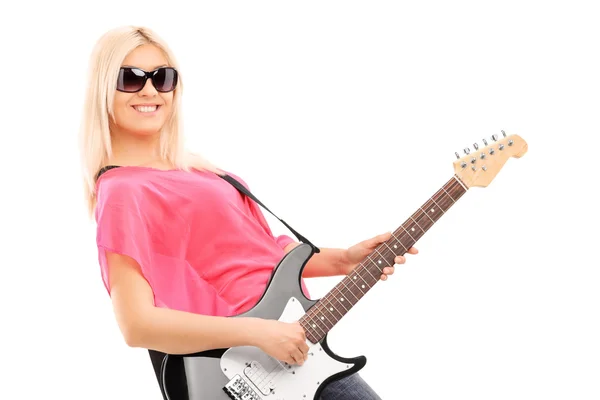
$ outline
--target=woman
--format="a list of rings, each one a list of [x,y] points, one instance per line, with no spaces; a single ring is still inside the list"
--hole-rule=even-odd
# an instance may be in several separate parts
[[[259,207],[217,175],[226,173],[201,157],[184,151],[180,121],[182,79],[175,59],[165,42],[148,28],[122,27],[108,32],[100,38],[92,54],[81,140],[86,195],[90,214],[96,218],[98,256],[103,281],[113,304],[117,322],[127,345],[169,354],[187,354],[207,350],[247,345],[256,346],[272,357],[288,363],[302,365],[307,356],[306,335],[300,324],[255,318],[226,318],[251,309],[263,293],[273,269],[286,253],[299,244],[286,235],[274,237]],[[309,260],[303,272],[303,277],[346,275],[382,242],[390,238],[389,232],[344,249],[322,249]],[[359,375],[355,374],[329,384],[322,393],[322,399],[379,399]],[[394,266],[383,268],[382,281],[394,272]],[[401,264],[406,260],[400,255],[394,262]],[[413,247],[408,253],[417,254]]]

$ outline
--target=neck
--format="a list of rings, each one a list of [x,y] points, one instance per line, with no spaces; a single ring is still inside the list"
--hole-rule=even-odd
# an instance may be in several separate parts
[[[307,338],[314,343],[320,341],[343,316],[379,281],[384,267],[392,264],[396,256],[405,254],[409,248],[413,246],[456,201],[458,201],[467,190],[458,177],[454,176],[401,225],[393,233],[390,239],[380,245],[347,276],[326,295],[321,299],[301,318],[300,322],[306,332]]]
[[[160,158],[160,133],[139,135],[129,133],[113,127],[111,130],[111,139],[112,155],[109,160],[109,164],[120,165],[138,165],[152,162]]]

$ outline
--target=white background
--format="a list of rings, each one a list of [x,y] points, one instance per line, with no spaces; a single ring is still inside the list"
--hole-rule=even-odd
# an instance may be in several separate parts
[[[2,7],[0,67],[2,130],[1,236],[2,376],[1,399],[161,399],[146,350],[128,348],[120,336],[97,264],[94,222],[86,218],[79,176],[77,140],[89,53],[100,34],[122,24],[144,24],[163,36],[177,54],[185,83],[184,118],[189,147],[247,180],[255,194],[288,223],[321,247],[345,247],[397,227],[453,175],[454,153],[503,130],[526,139],[530,149],[522,159],[511,158],[487,188],[473,188],[416,244],[421,254],[410,257],[389,281],[380,283],[329,335],[331,348],[342,356],[368,356],[362,375],[384,399],[600,399],[600,274],[597,256],[598,240],[597,154],[599,150],[599,24],[592,2],[474,1],[435,2],[343,1],[100,2],[68,5],[64,2],[13,3]],[[309,280],[314,298],[324,295],[340,278]],[[275,233],[289,233],[277,220],[268,216]]]

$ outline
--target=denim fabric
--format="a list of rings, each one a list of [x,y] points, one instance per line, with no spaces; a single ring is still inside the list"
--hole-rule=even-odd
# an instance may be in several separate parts
[[[367,383],[356,373],[351,375],[330,383],[324,388],[321,394],[320,400],[382,400]]]

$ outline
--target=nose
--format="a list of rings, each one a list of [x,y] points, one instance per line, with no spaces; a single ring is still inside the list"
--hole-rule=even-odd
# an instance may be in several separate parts
[[[156,96],[158,92],[157,91],[153,85],[151,79],[148,79],[145,84],[141,91],[138,92],[139,95],[143,97],[151,97]]]

